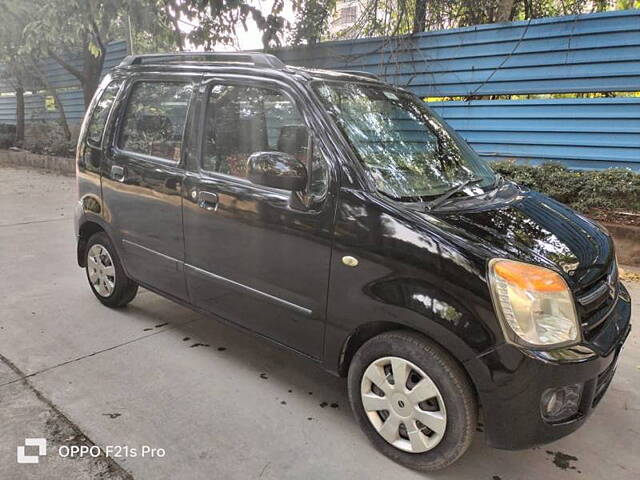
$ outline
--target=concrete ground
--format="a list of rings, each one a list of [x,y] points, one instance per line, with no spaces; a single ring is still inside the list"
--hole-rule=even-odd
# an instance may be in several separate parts
[[[325,373],[306,360],[143,290],[127,309],[115,311],[101,306],[89,291],[83,272],[76,266],[72,219],[74,179],[30,170],[0,168],[0,478],[15,479],[133,478],[140,479],[298,479],[387,478],[488,479],[640,479],[640,459],[637,447],[640,442],[640,332],[632,331],[611,388],[588,423],[578,433],[544,447],[515,452],[490,449],[479,433],[468,453],[454,466],[438,474],[424,475],[400,467],[376,452],[356,426],[348,406],[344,381]],[[60,445],[136,447],[137,457],[109,457],[72,459],[55,456]],[[45,437],[49,443],[49,452],[39,465],[16,463],[16,447],[27,437]],[[637,323],[640,318],[640,283],[630,284]],[[141,455],[142,446],[164,450],[164,455]]]

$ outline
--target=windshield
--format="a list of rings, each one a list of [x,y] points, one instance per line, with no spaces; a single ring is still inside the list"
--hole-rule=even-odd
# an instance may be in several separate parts
[[[314,88],[358,155],[380,191],[394,198],[402,200],[418,200],[424,197],[441,195],[449,190],[466,182],[481,187],[492,185],[495,180],[495,175],[486,163],[438,116],[412,95],[389,88],[349,82],[315,82]]]

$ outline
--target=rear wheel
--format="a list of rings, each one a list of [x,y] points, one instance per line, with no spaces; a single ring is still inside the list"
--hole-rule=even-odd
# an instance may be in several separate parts
[[[395,331],[382,334],[369,340],[358,350],[351,363],[348,376],[349,398],[357,421],[377,449],[395,461],[411,468],[424,471],[438,470],[451,464],[463,455],[471,443],[477,420],[477,408],[473,391],[462,368],[448,353],[422,335],[407,331]]]
[[[123,269],[119,258],[108,236],[103,232],[99,232],[90,237],[86,250],[86,275],[91,289],[100,302],[109,307],[116,308],[122,307],[129,303],[137,295],[138,285],[126,276]]]

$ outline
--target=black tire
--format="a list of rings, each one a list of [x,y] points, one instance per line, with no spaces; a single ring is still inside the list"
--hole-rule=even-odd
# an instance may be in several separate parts
[[[416,332],[398,330],[381,334],[367,341],[356,353],[350,365],[348,375],[348,390],[350,402],[357,422],[377,449],[391,459],[407,467],[421,471],[435,471],[449,466],[462,456],[471,444],[477,423],[477,405],[474,392],[465,373],[459,364],[442,348],[424,336]],[[361,391],[361,382],[366,369],[375,361],[384,357],[398,357],[414,364],[425,372],[435,384],[441,395],[446,409],[446,427],[439,443],[430,450],[420,453],[412,453],[400,449],[385,440],[373,426],[362,404]]]
[[[98,300],[107,307],[114,308],[121,308],[125,306],[135,298],[138,290],[138,285],[126,276],[120,259],[110,239],[107,234],[102,231],[91,236],[87,243],[85,254],[85,270],[88,282],[92,291]],[[106,249],[112,261],[115,273],[114,286],[113,291],[108,295],[103,295],[99,293],[90,278],[90,270],[89,253],[94,245],[99,245]]]

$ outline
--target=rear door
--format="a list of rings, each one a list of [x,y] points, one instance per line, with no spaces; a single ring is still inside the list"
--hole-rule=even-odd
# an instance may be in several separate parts
[[[134,78],[127,87],[126,99],[122,105],[111,146],[108,150],[102,173],[103,198],[107,219],[118,233],[126,270],[131,277],[146,286],[157,289],[183,300],[187,299],[184,277],[184,239],[182,225],[182,190],[184,178],[183,157],[183,146],[187,140],[185,134],[194,83],[190,78],[176,77]]]
[[[311,134],[308,114],[289,89],[274,82],[230,81],[222,80],[208,85],[204,94],[201,124],[202,138],[200,161],[188,175],[185,185],[184,221],[186,256],[186,275],[192,300],[196,305],[313,357],[321,358],[322,349],[337,181],[334,169],[327,160],[322,142]],[[255,151],[285,151],[307,165],[312,171],[307,191],[300,194],[253,184],[247,178],[247,158]]]

